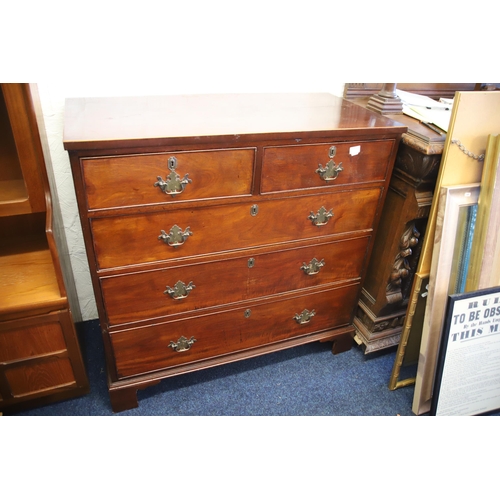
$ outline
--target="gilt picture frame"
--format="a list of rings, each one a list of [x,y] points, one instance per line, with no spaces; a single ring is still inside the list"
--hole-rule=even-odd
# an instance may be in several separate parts
[[[474,291],[500,285],[500,135],[490,135],[487,144],[481,181],[481,190],[478,203],[478,220],[473,242],[471,264],[467,277],[466,291]]]

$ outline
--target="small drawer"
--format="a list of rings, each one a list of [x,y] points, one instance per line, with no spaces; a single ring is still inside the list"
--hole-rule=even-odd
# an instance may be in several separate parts
[[[66,344],[60,322],[48,322],[41,317],[39,325],[34,325],[24,326],[22,321],[18,322],[13,321],[9,323],[14,326],[10,329],[0,329],[0,363],[8,363],[37,357],[66,350]]]
[[[231,258],[203,263],[101,278],[101,287],[110,326],[160,317],[268,296],[275,294],[330,284],[335,282],[359,279],[369,236],[289,250],[253,254],[247,257]]]
[[[98,218],[91,220],[94,243],[99,268],[104,269],[215,253],[328,236],[357,231],[371,230],[381,194],[381,188],[373,188],[258,202],[254,204],[246,203],[180,210],[172,210],[138,215]],[[186,235],[183,241],[178,241],[179,245],[174,247],[172,241],[180,238],[169,237],[180,232]]]
[[[351,320],[351,315],[359,290],[358,284],[316,293],[302,294],[298,297],[261,303],[252,306],[235,308],[214,314],[202,315],[183,320],[156,324],[148,327],[124,330],[110,334],[111,342],[114,353],[118,377],[122,378],[177,366],[240,351],[326,330],[348,324]]]
[[[5,369],[5,377],[9,385],[12,396],[18,398],[26,396],[41,396],[45,392],[57,390],[70,386],[76,386],[75,378],[70,359],[65,357],[58,358],[54,357],[52,358],[42,359],[36,363],[22,364],[18,364],[14,366],[10,366]]]
[[[81,159],[81,163],[87,198],[88,210],[166,203],[168,202],[249,195],[252,189],[255,154],[255,148],[187,152],[168,152],[155,154],[105,157]]]
[[[394,145],[394,140],[381,141],[333,143],[312,145],[304,145],[269,147],[264,148],[261,187],[261,193],[266,193],[313,188],[320,188],[385,180],[389,165],[389,161]]]

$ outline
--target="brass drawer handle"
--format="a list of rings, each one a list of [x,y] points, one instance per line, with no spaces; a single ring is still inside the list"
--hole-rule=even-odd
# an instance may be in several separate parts
[[[336,146],[331,146],[329,150],[329,155],[330,159],[326,165],[324,169],[321,164],[318,165],[318,169],[314,172],[318,173],[321,178],[327,182],[333,180],[337,179],[340,172],[343,171],[342,162],[340,162],[337,166],[333,159],[336,153]]]
[[[193,181],[187,176],[190,174],[185,174],[182,179],[175,171],[177,167],[177,159],[174,157],[170,157],[168,160],[168,167],[171,172],[164,181],[161,176],[157,176],[157,182],[155,182],[154,187],[158,187],[166,194],[170,194],[172,197],[183,192],[187,184]]]
[[[326,225],[330,219],[334,215],[332,209],[328,211],[322,206],[316,214],[315,213],[311,211],[310,216],[309,214],[308,219],[312,221],[313,225],[318,226]]]
[[[178,281],[172,289],[169,285],[163,293],[169,295],[172,299],[177,300],[185,299],[189,294],[191,290],[195,288],[195,286],[192,281],[187,285],[182,282],[183,281]]]
[[[299,316],[299,314],[295,314],[293,318],[297,323],[301,325],[309,323],[312,317],[316,315],[316,313],[313,308],[313,310],[309,312],[306,308]]]
[[[161,230],[161,234],[157,238],[170,246],[177,247],[183,245],[187,238],[193,234],[191,231],[189,226],[183,231],[179,226],[175,225],[170,229],[168,234],[163,230]]]
[[[309,264],[303,263],[303,264],[300,269],[303,270],[305,274],[310,276],[313,275],[318,274],[320,270],[325,264],[325,262],[323,258],[320,262],[315,258],[313,258],[310,262]]]
[[[192,337],[188,340],[185,336],[181,336],[178,340],[177,342],[171,341],[168,347],[172,348],[173,350],[177,352],[181,352],[189,350],[193,344],[197,340],[193,337]]]

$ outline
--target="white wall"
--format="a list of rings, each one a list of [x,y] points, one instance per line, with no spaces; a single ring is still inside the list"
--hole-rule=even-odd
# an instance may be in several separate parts
[[[38,82],[38,87],[49,146],[50,155],[62,214],[82,317],[83,321],[97,318],[97,311],[82,234],[68,154],[63,147],[64,104],[67,97],[82,97],[116,95],[137,95],[240,92],[323,91],[342,96],[344,83],[329,82],[323,85],[311,84],[311,82],[298,81],[292,83],[275,78],[273,82],[261,83],[247,80],[243,74],[239,79],[233,77],[224,80],[220,74],[221,79],[205,81],[187,82],[180,79],[173,82],[166,81],[156,82],[133,81],[107,82],[102,81],[61,83]],[[179,68],[180,73],[184,70]]]

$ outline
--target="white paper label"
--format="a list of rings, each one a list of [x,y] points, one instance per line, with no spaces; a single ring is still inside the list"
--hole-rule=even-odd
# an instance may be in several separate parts
[[[356,146],[350,147],[349,152],[350,156],[355,156],[359,154],[360,152],[360,145]]]

